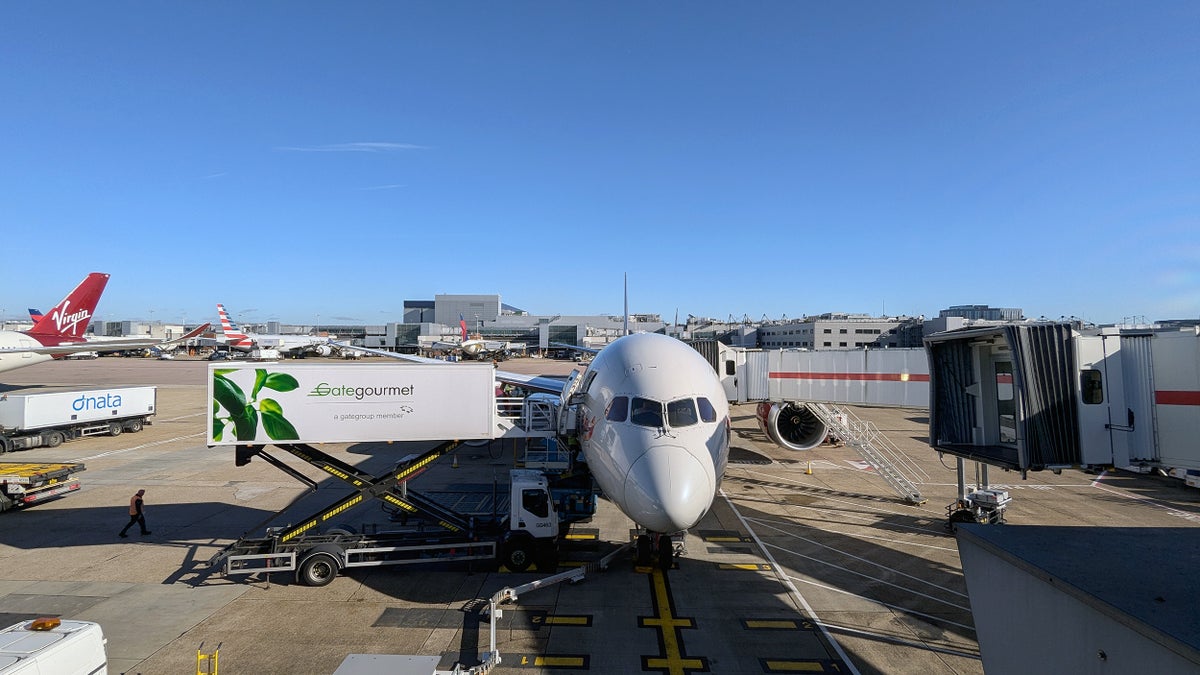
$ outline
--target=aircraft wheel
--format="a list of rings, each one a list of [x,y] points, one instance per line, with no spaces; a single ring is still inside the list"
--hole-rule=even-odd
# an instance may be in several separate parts
[[[117,422],[111,422],[108,426],[109,435],[114,436],[118,436],[122,433],[123,429],[121,423]]]
[[[670,536],[665,534],[658,537],[658,559],[660,569],[666,572],[672,568],[674,560],[674,549],[672,540]]]
[[[56,430],[47,432],[44,437],[44,443],[46,446],[51,448],[60,446],[64,441],[64,435],[59,431]]]
[[[637,538],[636,545],[636,555],[635,564],[638,566],[647,566],[651,564],[653,553],[653,546],[651,537],[648,535],[641,535]]]
[[[507,542],[505,546],[503,560],[505,566],[510,570],[514,572],[522,572],[528,569],[533,562],[534,557],[531,543],[523,537],[518,537]]]
[[[332,555],[325,553],[318,553],[308,557],[302,564],[297,573],[298,580],[305,585],[317,587],[328,585],[338,575],[338,564]]]

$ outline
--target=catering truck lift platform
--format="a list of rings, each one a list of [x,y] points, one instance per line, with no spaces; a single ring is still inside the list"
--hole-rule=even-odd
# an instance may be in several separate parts
[[[331,582],[341,570],[348,568],[475,560],[498,561],[512,571],[523,571],[536,563],[540,569],[553,570],[557,567],[556,546],[561,531],[594,515],[596,499],[590,484],[552,484],[551,477],[537,470],[517,469],[510,470],[508,511],[492,519],[456,512],[408,486],[408,481],[461,445],[458,440],[443,443],[403,466],[375,478],[315,448],[302,444],[276,446],[355,487],[356,491],[294,525],[269,529],[264,537],[241,538],[213,556],[207,564],[229,575],[295,571],[297,580],[305,585],[322,586]],[[376,498],[397,512],[407,514],[413,523],[389,532],[357,533],[335,521],[352,508]],[[266,452],[262,446],[240,446],[236,452],[239,466],[258,456],[315,487],[313,482]]]

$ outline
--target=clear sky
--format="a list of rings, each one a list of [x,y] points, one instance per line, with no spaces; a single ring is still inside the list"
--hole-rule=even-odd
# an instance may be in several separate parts
[[[219,301],[243,321],[377,323],[399,319],[403,301],[447,293],[499,293],[504,302],[538,314],[620,314],[622,275],[628,273],[631,312],[778,319],[832,311],[924,315],[957,303],[1020,307],[1031,317],[1079,316],[1097,323],[1200,316],[1200,4],[1195,1],[1088,2],[12,2],[0,4],[0,305],[8,319],[54,304],[89,271],[113,274],[97,313],[101,319],[214,320]]]

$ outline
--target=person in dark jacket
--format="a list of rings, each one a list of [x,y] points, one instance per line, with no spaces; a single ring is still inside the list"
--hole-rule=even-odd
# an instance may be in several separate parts
[[[140,489],[130,498],[129,510],[130,520],[120,532],[119,536],[123,538],[129,536],[125,533],[136,523],[140,526],[140,531],[142,535],[148,535],[152,533],[147,529],[144,514],[144,499],[145,489]]]

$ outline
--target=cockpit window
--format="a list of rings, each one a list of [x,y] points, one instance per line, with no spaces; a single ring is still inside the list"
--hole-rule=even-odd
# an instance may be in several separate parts
[[[642,426],[655,427],[663,427],[662,404],[656,401],[640,398],[633,398],[632,405],[631,419],[634,424]]]
[[[693,425],[697,423],[697,415],[695,403],[693,399],[689,398],[669,402],[667,405],[667,414],[670,427],[683,427]]]
[[[717,421],[717,417],[715,409],[711,402],[706,397],[699,397],[697,401],[700,413],[700,419],[704,422],[709,423],[713,423]]]
[[[629,401],[628,397],[622,396],[618,396],[611,401],[606,412],[606,420],[613,422],[622,422],[626,421],[628,415]]]

